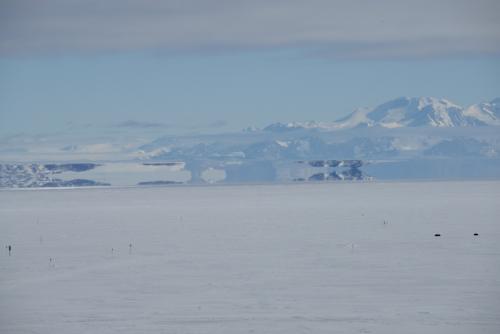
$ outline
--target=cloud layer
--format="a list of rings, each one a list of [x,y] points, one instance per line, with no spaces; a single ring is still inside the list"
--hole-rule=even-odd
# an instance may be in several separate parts
[[[210,0],[106,0],[18,0],[12,1],[0,0],[0,55],[6,56],[19,55],[70,53],[94,53],[124,51],[216,51],[220,50],[301,47],[326,56],[370,58],[439,56],[443,55],[500,54],[500,2],[496,0],[378,0]]]

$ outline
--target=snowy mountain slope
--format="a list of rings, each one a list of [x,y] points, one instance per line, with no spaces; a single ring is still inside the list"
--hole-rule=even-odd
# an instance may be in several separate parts
[[[312,121],[306,122],[275,123],[268,126],[263,130],[273,132],[283,132],[300,129],[336,130],[363,127],[399,128],[406,127],[460,127],[483,126],[487,125],[494,126],[500,125],[500,97],[489,102],[484,102],[465,108],[445,99],[440,99],[432,97],[400,97],[382,104],[372,109],[358,109],[349,115],[334,122],[316,122]]]
[[[500,125],[500,98],[497,98],[489,102],[484,102],[477,104],[475,104],[465,109],[464,114],[468,117],[477,119],[486,124],[491,125]]]
[[[477,104],[466,108],[459,106],[448,100],[429,97],[412,98],[402,97],[384,103],[370,110],[362,110],[356,111],[347,117],[336,122],[342,128],[349,128],[361,126],[378,126],[388,128],[413,127],[429,126],[432,127],[460,127],[471,126],[500,125],[500,98],[490,102]]]

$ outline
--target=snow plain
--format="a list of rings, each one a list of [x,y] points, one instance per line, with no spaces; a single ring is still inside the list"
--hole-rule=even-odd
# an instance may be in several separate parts
[[[0,190],[0,333],[479,333],[500,333],[500,182],[372,183],[332,183],[326,184],[84,189],[60,190]],[[3,246],[13,245],[11,257]]]

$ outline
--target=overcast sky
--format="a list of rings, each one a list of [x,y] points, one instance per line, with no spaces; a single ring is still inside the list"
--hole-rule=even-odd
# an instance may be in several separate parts
[[[161,1],[147,0],[0,0],[0,132],[58,131],[68,122],[91,123],[142,121],[148,124],[219,124],[233,128],[279,120],[336,119],[356,107],[374,105],[392,97],[428,95],[443,97],[465,104],[500,96],[500,0],[420,0],[416,1],[330,0],[196,0]]]

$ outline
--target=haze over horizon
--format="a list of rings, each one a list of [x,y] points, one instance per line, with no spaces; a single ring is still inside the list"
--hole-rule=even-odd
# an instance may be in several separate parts
[[[500,23],[497,16],[500,6],[496,1],[350,1],[210,1],[102,1],[21,0],[13,2],[0,1],[0,135],[70,132],[79,129],[141,124],[150,129],[177,129],[181,131],[236,130],[252,125],[261,127],[276,121],[333,121],[360,107],[372,107],[399,96],[433,96],[447,99],[464,106],[500,97]]]

